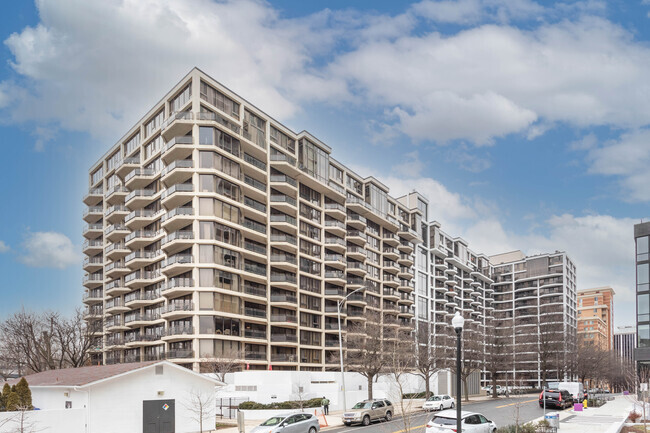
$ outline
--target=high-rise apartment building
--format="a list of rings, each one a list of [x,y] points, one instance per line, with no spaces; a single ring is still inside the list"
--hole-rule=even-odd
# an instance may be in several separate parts
[[[631,362],[634,360],[634,350],[636,347],[636,326],[624,326],[622,327],[618,327],[614,332],[614,342],[613,349],[618,356],[624,360]]]
[[[614,334],[613,327],[613,303],[615,292],[611,287],[599,287],[599,288],[580,290],[577,295],[578,303],[578,320],[577,333],[579,343],[583,343],[590,344],[603,350],[608,351],[612,350]]]
[[[650,235],[650,222],[646,222],[634,225],[636,273],[636,319],[637,341],[634,358],[637,363],[637,368],[641,368],[650,369],[650,249],[649,245]]]
[[[527,256],[519,250],[494,256],[489,258],[493,268],[494,319],[498,327],[512,330],[511,335],[514,358],[511,371],[502,373],[508,376],[508,381],[517,385],[541,387],[546,373],[546,381],[563,379],[571,367],[571,354],[575,352],[576,344],[577,310],[576,267],[565,252]]]
[[[489,332],[489,322],[493,312],[491,266],[486,255],[474,252],[469,247],[467,241],[459,237],[453,237],[441,230],[441,224],[435,221],[422,224],[422,242],[416,246],[415,263],[416,312],[417,328],[429,327],[427,334],[431,351],[444,346],[454,348],[454,339],[449,339],[451,329],[450,322],[456,311],[461,311],[466,321],[466,328],[477,331],[472,338],[483,338],[485,332]],[[424,217],[428,219],[428,204],[425,199],[415,194],[409,195],[417,202],[417,206],[422,212]],[[468,384],[470,394],[478,392],[482,375],[478,374]]]
[[[198,370],[202,360],[237,353],[250,369],[322,370],[337,367],[331,356],[338,351],[337,303],[362,286],[366,289],[349,297],[342,311],[344,333],[347,324],[364,322],[369,311],[378,311],[386,327],[407,328],[415,315],[414,248],[421,240],[423,209],[409,197],[391,198],[387,187],[373,177],[362,178],[332,158],[330,148],[305,131],[297,134],[195,68],[138,122],[90,169],[84,232],[86,320],[99,326],[96,334],[99,351],[95,360],[107,363],[167,359]],[[445,273],[444,287],[454,290],[444,308],[433,305],[426,313],[450,315],[449,306],[465,307],[479,321],[490,304],[482,297],[490,288],[481,268],[489,265],[472,254],[465,255],[464,243],[443,239],[436,257],[425,251],[431,262],[426,271],[439,270]],[[434,291],[423,298],[429,303]]]

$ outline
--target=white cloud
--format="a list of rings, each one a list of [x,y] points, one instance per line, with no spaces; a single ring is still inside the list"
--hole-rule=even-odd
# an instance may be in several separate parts
[[[375,139],[391,139],[397,130],[418,140],[443,142],[462,138],[478,144],[491,144],[495,138],[519,132],[534,138],[560,122],[579,127],[610,125],[623,128],[638,127],[650,123],[650,100],[642,96],[650,92],[646,71],[650,68],[650,49],[624,28],[593,15],[604,8],[602,2],[588,1],[545,8],[530,0],[499,0],[421,1],[395,16],[326,10],[304,17],[287,20],[267,2],[248,0],[218,2],[210,0],[107,0],[99,3],[80,0],[38,1],[40,24],[10,35],[4,42],[13,54],[12,67],[26,80],[0,83],[0,107],[12,107],[6,114],[15,122],[35,121],[65,129],[88,131],[97,137],[112,138],[135,122],[161,93],[196,65],[285,122],[298,112],[303,104],[324,101],[337,105],[345,102],[388,113],[383,133]],[[446,22],[471,22],[476,26],[446,36],[426,29],[421,21],[431,19]],[[522,30],[502,23],[521,18],[533,21]]]
[[[10,249],[10,248],[7,244],[0,240],[0,254],[8,252]]]
[[[650,201],[650,194],[647,189],[650,184],[650,146],[650,129],[643,129],[624,134],[617,140],[609,142],[599,147],[592,146],[589,150],[588,159],[591,165],[590,173],[614,176],[620,179],[620,183],[625,193],[625,198],[631,201],[646,202]]]
[[[404,36],[391,41],[370,41],[335,59],[331,66],[331,75],[347,80],[350,89],[367,104],[394,107],[398,126],[401,131],[417,140],[445,141],[455,139],[467,139],[480,144],[490,143],[493,138],[515,133],[530,133],[531,139],[558,123],[565,123],[578,128],[600,125],[611,125],[624,128],[637,127],[650,123],[650,100],[641,96],[650,91],[650,85],[644,71],[650,68],[650,49],[625,29],[599,17],[587,16],[579,19],[539,25],[530,31],[507,26],[483,25],[448,35],[432,33]]]
[[[88,131],[97,137],[112,138],[135,122],[160,95],[162,90],[168,89],[194,66],[198,66],[235,90],[254,101],[274,116],[287,119],[297,111],[299,98],[319,99],[323,94],[334,95],[343,94],[344,86],[309,71],[311,56],[330,49],[330,44],[339,29],[327,29],[331,17],[326,13],[297,20],[282,19],[267,3],[251,0],[224,2],[193,0],[178,2],[167,0],[138,0],[90,2],[79,0],[62,0],[57,2],[37,1],[41,23],[8,36],[5,43],[12,53],[14,70],[29,80],[24,95],[17,96],[19,89],[16,84],[5,82],[0,89],[0,103],[12,107],[11,118],[18,123],[33,120],[58,122],[64,129]]]
[[[22,246],[24,251],[18,259],[27,266],[35,267],[54,268],[63,269],[73,265],[79,265],[81,258],[80,253],[68,237],[60,233],[54,232],[29,232]]]

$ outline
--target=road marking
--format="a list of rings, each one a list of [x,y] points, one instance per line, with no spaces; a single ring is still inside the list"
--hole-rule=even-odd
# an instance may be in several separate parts
[[[502,408],[518,404],[523,403],[527,403],[536,401],[539,399],[535,399],[531,400],[515,402],[499,406],[496,406],[496,408]]]
[[[426,424],[422,424],[424,425],[412,426],[409,429],[409,430],[416,429],[426,426]],[[397,432],[391,432],[394,433],[402,433],[406,432],[406,429],[402,429],[404,430],[395,431]]]

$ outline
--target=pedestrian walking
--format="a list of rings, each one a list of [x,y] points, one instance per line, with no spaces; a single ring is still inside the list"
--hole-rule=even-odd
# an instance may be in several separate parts
[[[321,403],[324,409],[324,415],[328,415],[329,413],[329,401],[324,395],[321,402]]]

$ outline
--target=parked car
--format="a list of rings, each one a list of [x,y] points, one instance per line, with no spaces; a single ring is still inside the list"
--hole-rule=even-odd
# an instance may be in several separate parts
[[[278,415],[270,418],[252,430],[251,433],[315,433],[320,432],[320,426],[318,418],[312,414],[306,413],[295,413],[291,414]]]
[[[426,411],[432,411],[436,410],[438,411],[449,408],[455,408],[455,399],[446,394],[444,395],[435,395],[428,398],[423,404],[422,409]]]
[[[481,414],[472,412],[462,411],[461,416],[463,433],[494,433],[498,430],[496,424]],[[444,410],[435,415],[426,425],[425,433],[448,433],[456,431],[457,423],[457,415],[455,410]]]
[[[365,400],[354,405],[351,410],[345,411],[342,418],[343,422],[347,427],[353,424],[359,423],[365,426],[369,425],[371,421],[385,419],[386,421],[390,421],[394,413],[394,409],[393,405],[389,400],[381,399],[374,399],[372,400]]]
[[[496,385],[497,393],[497,395],[505,395],[506,393],[507,388],[499,385]],[[483,388],[487,391],[488,396],[492,394],[492,385],[489,385]]]
[[[549,407],[564,409],[573,405],[573,398],[570,392],[566,390],[545,390],[540,393],[539,400],[539,406],[542,407],[551,408]]]

